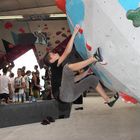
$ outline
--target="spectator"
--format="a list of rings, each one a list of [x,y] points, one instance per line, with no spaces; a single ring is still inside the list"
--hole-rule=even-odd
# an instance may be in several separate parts
[[[24,78],[25,75],[25,72],[26,68],[24,65],[21,69],[21,74]]]
[[[29,76],[31,75],[31,71],[29,70],[28,70],[25,75],[24,77],[25,81],[25,89],[26,101],[29,101],[29,97],[30,89],[30,77]]]
[[[25,80],[21,74],[22,74],[22,70],[20,67],[17,71],[17,76],[14,81],[15,93],[16,95],[15,102],[24,102],[25,98],[24,90],[25,86]]]
[[[9,77],[5,75],[8,73],[7,72],[7,68],[4,68],[3,71],[3,75],[0,76],[0,103],[2,99],[5,99],[5,102],[8,103],[9,101],[9,94],[13,93],[12,92],[11,85],[11,81]]]
[[[12,93],[10,96],[10,100],[11,98],[12,100],[15,95],[14,91],[15,91],[14,85],[14,81],[15,77],[14,79],[14,73],[11,72],[9,76],[11,81],[11,85]]]
[[[34,67],[35,73],[41,74],[40,73],[38,69],[38,65],[35,65]]]
[[[41,87],[40,84],[39,73],[33,72],[32,73],[32,84],[31,82],[32,86],[32,89],[33,95],[36,99],[40,97],[40,91]]]
[[[44,89],[45,89],[43,93],[44,95],[43,96],[47,99],[49,100],[52,99],[52,93],[51,80],[51,74],[50,67],[46,65],[44,65],[45,72],[45,76],[42,76],[42,78],[44,81]]]

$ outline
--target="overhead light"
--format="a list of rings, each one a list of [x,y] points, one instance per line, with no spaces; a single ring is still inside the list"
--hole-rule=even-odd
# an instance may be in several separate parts
[[[5,19],[21,19],[25,18],[21,15],[14,15],[12,16],[0,16],[0,20]]]
[[[53,18],[62,17],[66,17],[66,14],[50,14],[49,17],[55,17]]]

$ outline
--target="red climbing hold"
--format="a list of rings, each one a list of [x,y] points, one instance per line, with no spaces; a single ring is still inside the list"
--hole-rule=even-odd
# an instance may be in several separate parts
[[[24,33],[25,33],[25,32],[24,28],[20,27],[22,28],[19,28],[19,32]]]
[[[93,48],[89,45],[87,44],[89,43],[86,43],[86,47],[88,50],[89,51],[93,50],[91,49]]]
[[[120,92],[119,94],[121,98],[122,97],[123,100],[128,103],[132,103],[135,104],[139,102],[133,97],[129,95],[126,95],[128,94],[124,92]]]
[[[11,29],[13,26],[11,22],[6,22],[4,25],[5,29]]]
[[[80,35],[81,34],[83,33],[83,29],[81,27],[79,30]]]
[[[66,12],[66,7],[65,9],[66,5],[66,0],[56,0],[56,4],[59,9],[61,9],[65,14]]]

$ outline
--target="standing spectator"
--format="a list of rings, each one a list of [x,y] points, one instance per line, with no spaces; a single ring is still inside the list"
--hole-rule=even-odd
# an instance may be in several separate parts
[[[15,89],[16,98],[15,102],[24,102],[25,96],[24,92],[25,84],[25,80],[21,74],[22,74],[22,70],[20,67],[17,71],[17,76],[14,81],[15,85],[14,83],[15,87],[14,85]]]
[[[15,77],[14,79],[14,73],[11,72],[9,76],[11,81],[11,83],[12,95],[11,94],[10,99],[13,99],[15,96],[14,90],[15,91],[14,85],[14,81]]]
[[[29,70],[28,70],[25,75],[24,77],[25,81],[25,89],[26,101],[29,101],[29,97],[30,89],[30,77],[29,76],[31,75],[31,71]]]
[[[39,73],[40,74],[39,70],[38,69],[38,65],[36,65],[34,66],[35,72],[35,73]]]
[[[34,73],[36,74],[37,82],[38,88],[39,98],[40,96],[40,92],[41,88],[40,81],[40,73],[38,72]]]
[[[7,72],[7,68],[4,68],[3,71],[3,75],[0,76],[0,101],[1,103],[1,99],[5,99],[5,102],[8,103],[9,98],[9,94],[11,94],[12,93],[11,84],[10,78],[7,76],[6,77]]]
[[[43,93],[44,99],[48,99],[48,100],[52,99],[53,95],[52,97],[52,93],[51,80],[51,74],[50,67],[46,65],[44,65],[45,72],[45,76],[42,76],[42,78],[44,81],[44,89],[45,89]]]
[[[36,99],[40,97],[40,90],[41,88],[40,84],[39,73],[33,72],[32,73],[32,89],[33,95]]]
[[[25,75],[25,72],[26,68],[24,65],[21,69],[21,74],[24,78]]]
[[[10,62],[12,63],[9,63],[7,67],[7,72],[8,70],[11,74],[12,73],[12,69],[13,69],[15,65],[14,62]]]

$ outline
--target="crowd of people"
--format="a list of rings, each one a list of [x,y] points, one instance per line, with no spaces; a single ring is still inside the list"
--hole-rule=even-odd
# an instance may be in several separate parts
[[[44,99],[52,99],[51,91],[51,87],[50,78],[51,74],[50,70],[46,65],[44,66],[45,72],[45,76],[41,76],[44,81],[44,89],[40,84],[40,73],[38,69],[38,65],[35,65],[34,67],[34,71],[26,70],[26,68],[24,65],[22,68],[18,68],[17,70],[17,74],[14,74],[12,71],[14,65],[10,65],[2,69],[2,73],[4,73],[0,75],[0,104],[16,103],[31,102],[39,100]],[[45,97],[45,95],[48,97],[46,98]]]

